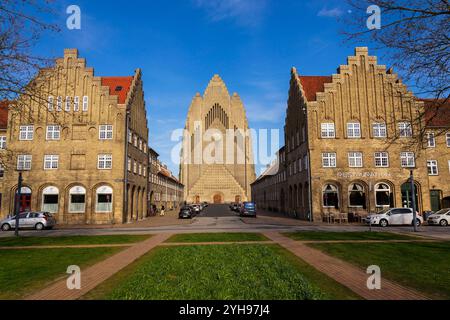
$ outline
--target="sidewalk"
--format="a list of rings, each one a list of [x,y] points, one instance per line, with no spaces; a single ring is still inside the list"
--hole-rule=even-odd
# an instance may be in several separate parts
[[[78,299],[115,274],[169,238],[173,234],[159,234],[120,252],[115,255],[104,260],[90,267],[85,270],[81,270],[81,290],[68,290],[66,282],[68,276],[61,279],[44,289],[25,298],[25,300],[73,300]]]
[[[382,290],[369,290],[366,285],[369,275],[359,268],[351,264],[323,253],[323,252],[309,247],[305,244],[291,239],[284,236],[279,233],[268,232],[263,234],[315,268],[348,288],[365,299],[372,300],[429,300],[429,298],[415,290],[404,287],[392,281],[382,278],[381,285]]]

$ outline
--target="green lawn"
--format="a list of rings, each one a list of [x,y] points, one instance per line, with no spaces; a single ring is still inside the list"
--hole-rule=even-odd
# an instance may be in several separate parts
[[[160,247],[155,249],[86,295],[83,299],[138,300],[191,300],[195,299],[206,300],[229,300],[233,299],[244,300],[264,299],[275,300],[324,299],[359,299],[355,294],[328,277],[317,271],[282,248],[275,245],[242,245],[232,244],[223,246],[192,246]]]
[[[304,231],[300,232],[284,233],[284,235],[290,238],[295,240],[306,241],[327,241],[338,240],[416,240],[419,238],[410,236],[386,232],[333,232],[311,231]]]
[[[99,261],[115,253],[119,252],[122,248],[101,248],[77,249],[71,248],[69,249],[31,249],[9,250],[0,250],[0,300],[11,299],[19,299],[35,291],[45,287],[49,283],[61,276],[69,276],[66,272],[68,266],[73,265],[78,265],[83,272],[83,267],[94,264]]]
[[[182,243],[205,242],[232,242],[255,241],[269,241],[264,235],[256,233],[195,233],[193,234],[177,234],[166,240],[166,242],[173,243]]]
[[[130,244],[146,240],[151,236],[148,235],[105,235],[101,236],[72,236],[50,237],[20,237],[0,238],[0,247],[32,246],[47,245],[84,245],[107,244]]]
[[[384,243],[358,244],[354,243],[326,244],[312,244],[313,247],[324,251],[329,254],[342,259],[366,269],[369,265],[377,265],[381,267],[382,276],[422,292],[429,295],[433,298],[442,299],[450,299],[450,242],[428,243]]]

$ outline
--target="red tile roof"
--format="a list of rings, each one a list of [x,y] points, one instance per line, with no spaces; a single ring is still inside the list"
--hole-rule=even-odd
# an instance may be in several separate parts
[[[299,76],[300,81],[302,86],[305,93],[306,99],[309,101],[316,101],[317,97],[317,93],[322,92],[324,92],[324,87],[325,83],[331,83],[332,81],[332,77],[330,76]]]
[[[428,99],[421,99],[425,104],[425,117],[426,125],[430,127],[450,127],[450,100],[446,100],[440,99],[442,100]]]
[[[7,128],[8,118],[8,113],[9,101],[0,101],[0,129],[5,129]]]
[[[102,77],[102,85],[105,86],[109,86],[110,90],[110,95],[114,95],[118,96],[118,103],[120,104],[124,104],[125,102],[133,80],[132,76],[128,77]]]

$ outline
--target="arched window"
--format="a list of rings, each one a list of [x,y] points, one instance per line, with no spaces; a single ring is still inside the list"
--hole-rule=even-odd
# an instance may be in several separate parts
[[[86,199],[86,190],[84,187],[80,186],[73,186],[69,191],[69,213],[84,213],[85,211]]]
[[[349,206],[352,207],[361,207],[365,209],[366,207],[366,196],[364,188],[362,185],[356,183],[349,185]]]
[[[323,205],[324,207],[333,208],[339,209],[339,202],[338,189],[335,185],[331,184],[326,184],[323,190]]]
[[[58,211],[59,190],[58,188],[53,186],[49,186],[49,187],[44,188],[43,193],[41,210],[45,212],[53,213],[57,213]]]
[[[384,183],[380,183],[375,186],[375,202],[377,207],[393,207],[393,196],[391,188],[388,184]]]
[[[112,212],[112,205],[113,191],[111,187],[107,186],[102,186],[96,189],[96,212],[103,213]]]

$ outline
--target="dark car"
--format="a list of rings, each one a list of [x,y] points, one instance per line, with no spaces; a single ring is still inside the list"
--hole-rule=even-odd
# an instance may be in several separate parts
[[[182,207],[179,212],[179,219],[192,219],[194,215],[194,212],[191,207],[185,206],[186,207]]]
[[[255,203],[251,202],[245,202],[240,206],[239,210],[240,216],[243,216],[256,217],[256,207]]]
[[[239,210],[239,204],[237,203],[233,203],[230,207],[232,211],[238,212]]]

